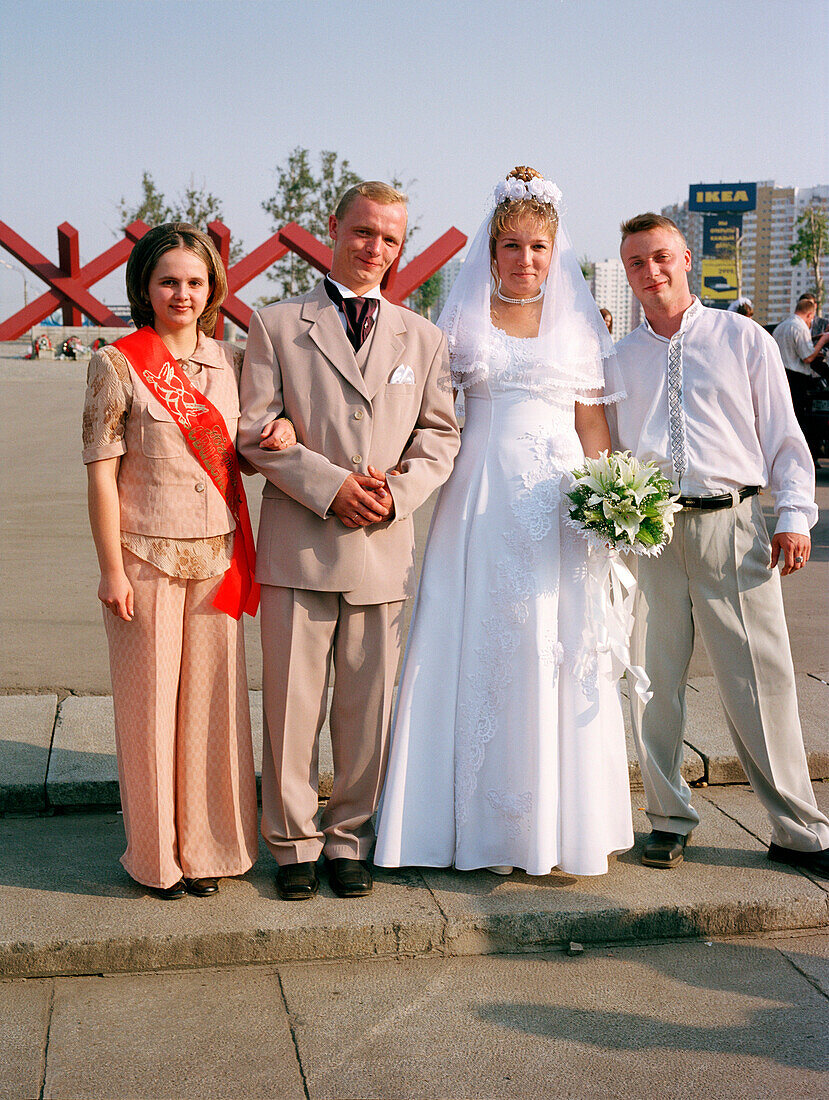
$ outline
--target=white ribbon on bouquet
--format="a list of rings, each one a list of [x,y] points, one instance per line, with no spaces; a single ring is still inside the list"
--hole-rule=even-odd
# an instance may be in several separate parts
[[[637,586],[636,578],[617,551],[606,549],[604,553],[593,551],[589,557],[588,613],[587,619],[599,650],[610,653],[614,679],[619,679],[626,672],[630,674],[629,681],[644,705],[651,699],[650,681],[643,667],[632,663],[630,651],[630,641],[634,620],[633,609]]]

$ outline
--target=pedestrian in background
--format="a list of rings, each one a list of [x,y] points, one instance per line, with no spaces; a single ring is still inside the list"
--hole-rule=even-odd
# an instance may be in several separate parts
[[[740,297],[728,304],[728,312],[734,312],[746,317],[753,318],[754,311],[753,304],[750,298],[746,297]]]
[[[829,333],[824,332],[813,344],[811,328],[816,316],[817,303],[814,296],[807,293],[800,296],[794,312],[777,325],[773,334],[783,361],[796,413],[801,419],[803,402],[814,379],[820,377],[812,365],[821,358],[824,346],[829,342]]]

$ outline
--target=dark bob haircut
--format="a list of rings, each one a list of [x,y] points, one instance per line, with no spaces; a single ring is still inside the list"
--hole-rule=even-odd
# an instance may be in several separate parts
[[[138,328],[153,324],[154,315],[149,296],[149,285],[152,274],[162,255],[169,251],[180,248],[190,251],[205,263],[209,275],[210,294],[206,308],[198,320],[198,327],[209,337],[214,333],[220,307],[227,295],[228,290],[225,270],[218,252],[208,236],[190,224],[176,222],[156,226],[137,242],[128,258],[126,272],[126,286],[132,319]]]

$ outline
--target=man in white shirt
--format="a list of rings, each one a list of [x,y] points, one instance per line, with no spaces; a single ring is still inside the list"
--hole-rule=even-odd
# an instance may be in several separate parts
[[[811,329],[816,313],[816,301],[813,295],[805,294],[799,298],[794,313],[778,324],[774,330],[773,336],[779,348],[791,390],[793,400],[797,406],[812,378],[819,377],[811,365],[821,355],[823,347],[829,342],[829,333],[822,334],[815,343],[812,342]]]
[[[653,460],[673,483],[682,504],[671,543],[658,558],[639,558],[636,621],[631,642],[633,664],[644,664],[654,695],[646,705],[634,695],[632,706],[634,730],[653,831],[641,857],[646,866],[671,867],[681,862],[688,837],[699,820],[681,773],[686,681],[697,629],[704,639],[740,761],[774,825],[769,857],[829,878],[829,821],[816,807],[804,752],[777,562],[784,576],[805,567],[810,551],[809,529],[816,521],[813,463],[795,418],[777,345],[762,327],[737,314],[703,307],[688,289],[691,252],[673,221],[646,213],[622,224],[621,256],[632,290],[643,306],[646,321],[617,345],[615,389],[625,389],[628,399],[608,410],[615,442],[643,460]],[[758,490],[769,491],[779,520],[770,544]]]

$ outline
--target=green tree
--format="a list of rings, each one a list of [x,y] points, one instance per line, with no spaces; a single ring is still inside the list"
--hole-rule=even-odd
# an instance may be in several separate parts
[[[585,254],[580,261],[580,265],[583,276],[588,283],[590,282],[595,272],[595,263],[589,259]]]
[[[428,279],[411,295],[409,300],[413,308],[428,320],[432,320],[432,311],[440,296],[442,288],[442,278],[440,270]]]
[[[134,220],[142,220],[151,227],[172,220],[172,212],[164,197],[163,193],[159,191],[150,173],[146,171],[142,173],[141,190],[141,199],[136,203],[131,203],[123,196],[118,206],[121,231]]]
[[[294,222],[324,242],[328,234],[328,218],[341,194],[363,178],[353,171],[348,160],[339,158],[335,152],[326,149],[320,153],[319,170],[315,172],[308,149],[298,146],[291,151],[285,164],[276,168],[276,191],[271,197],[262,202],[262,207],[271,216],[274,232],[290,222]],[[268,270],[267,277],[277,285],[277,293],[269,301],[304,293],[311,289],[318,276],[316,270],[291,252]]]
[[[824,297],[824,282],[821,270],[822,259],[829,243],[829,220],[825,211],[810,203],[798,218],[795,224],[796,232],[795,242],[789,246],[792,267],[804,262],[811,267],[814,280],[814,291],[817,301],[817,314],[821,314]]]
[[[140,200],[136,203],[130,203],[123,196],[118,207],[122,230],[133,221],[139,219],[152,226],[172,221],[186,222],[206,231],[208,223],[215,220],[224,221],[221,200],[207,190],[205,184],[197,186],[192,176],[189,185],[170,203],[157,186],[151,174],[145,171],[142,175]],[[241,240],[231,238],[230,261],[235,262],[244,253]]]

